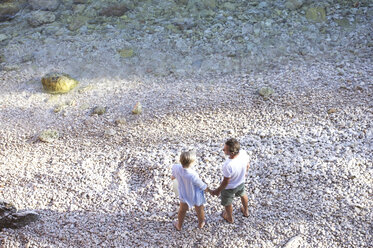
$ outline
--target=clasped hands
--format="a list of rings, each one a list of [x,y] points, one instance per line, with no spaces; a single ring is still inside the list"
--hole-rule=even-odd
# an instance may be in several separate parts
[[[218,189],[212,190],[208,188],[205,190],[213,196],[219,196],[220,195],[220,191]]]

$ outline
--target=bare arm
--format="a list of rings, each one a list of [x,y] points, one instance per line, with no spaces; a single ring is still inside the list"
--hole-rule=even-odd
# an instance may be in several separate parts
[[[172,180],[177,179],[173,176],[171,176],[171,178]]]
[[[246,167],[246,173],[247,173],[250,167],[250,163],[248,163]]]
[[[224,177],[224,178],[219,187],[211,192],[212,195],[216,195],[216,196],[220,195],[221,191],[226,188],[229,183],[230,179],[231,178]]]

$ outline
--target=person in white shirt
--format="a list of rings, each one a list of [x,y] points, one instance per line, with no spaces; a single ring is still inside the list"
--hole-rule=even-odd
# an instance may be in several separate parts
[[[234,222],[233,217],[233,211],[232,202],[235,196],[240,197],[242,204],[241,211],[245,217],[249,217],[248,208],[248,199],[247,195],[245,191],[245,180],[249,167],[249,157],[245,151],[240,150],[240,144],[237,140],[232,138],[226,141],[223,150],[225,155],[229,156],[224,163],[222,167],[222,171],[224,178],[219,187],[211,192],[211,194],[217,196],[221,195],[221,204],[225,207],[225,211],[223,211],[222,216],[227,222],[232,223]]]
[[[197,213],[198,221],[198,227],[203,228],[205,224],[205,219],[204,208],[203,204],[206,202],[204,194],[204,191],[209,191],[207,185],[201,180],[196,171],[192,169],[192,167],[196,160],[196,156],[194,152],[183,152],[180,156],[180,164],[173,165],[172,170],[172,180],[177,179],[178,184],[178,188],[180,203],[180,207],[178,213],[178,221],[174,223],[175,228],[179,231],[182,229],[182,225],[187,211],[190,208],[194,207]]]

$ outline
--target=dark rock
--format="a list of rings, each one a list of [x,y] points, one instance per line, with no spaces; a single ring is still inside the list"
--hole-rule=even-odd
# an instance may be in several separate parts
[[[39,218],[38,214],[32,211],[27,211],[17,212],[17,210],[12,204],[2,201],[0,201],[0,231],[4,228],[10,228],[14,229],[23,227],[35,221]]]
[[[99,15],[106,16],[114,16],[119,17],[125,14],[129,9],[127,5],[123,3],[119,3],[117,4],[113,4],[106,7],[102,9],[99,13]]]
[[[21,0],[21,1],[2,0],[4,1],[0,1],[0,22],[3,21],[8,21],[12,19],[22,8],[25,2],[26,1]]]
[[[102,106],[98,106],[94,108],[92,112],[92,115],[96,114],[97,115],[104,115],[102,114],[106,113],[106,107]]]

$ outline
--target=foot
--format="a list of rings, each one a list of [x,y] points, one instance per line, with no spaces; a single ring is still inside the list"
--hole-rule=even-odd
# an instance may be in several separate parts
[[[233,219],[229,219],[227,216],[226,211],[223,211],[221,215],[223,219],[227,221],[227,222],[232,224],[233,223]]]
[[[207,223],[204,221],[200,224],[198,224],[198,228],[202,229],[205,225]]]
[[[178,221],[175,221],[174,223],[174,227],[175,227],[177,231],[181,231],[181,227],[179,227]]]
[[[243,206],[241,206],[241,211],[244,217],[249,217],[249,215],[248,210],[245,211]]]

